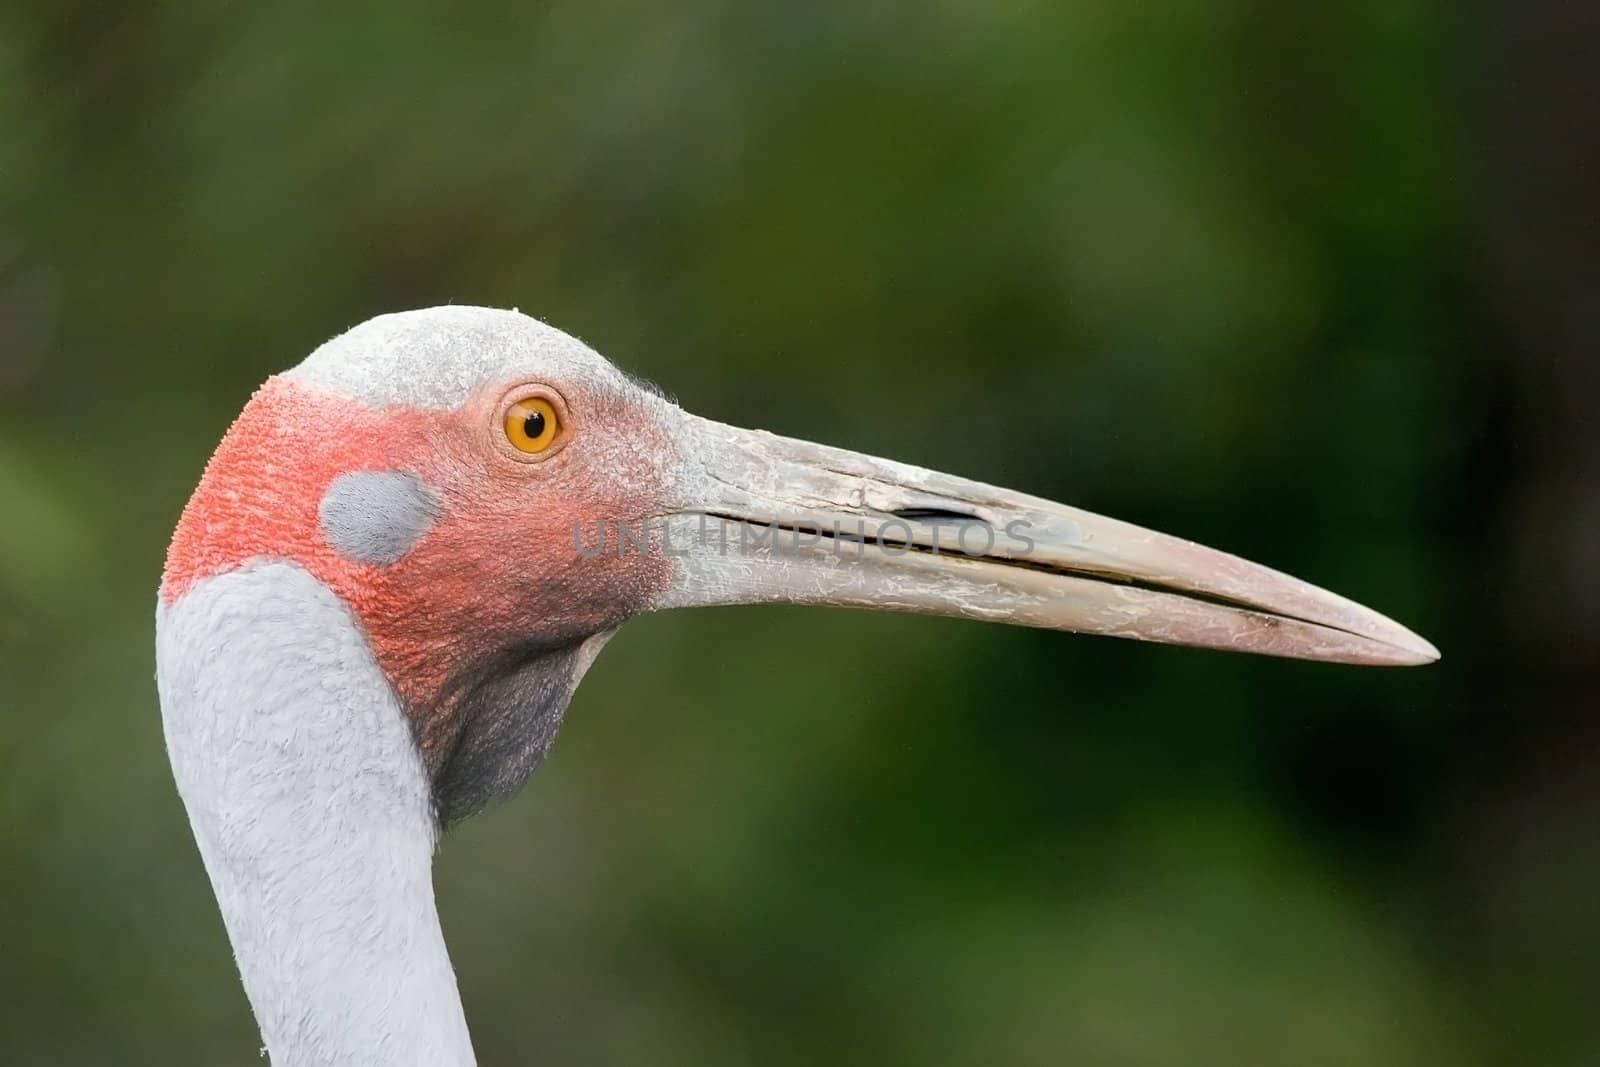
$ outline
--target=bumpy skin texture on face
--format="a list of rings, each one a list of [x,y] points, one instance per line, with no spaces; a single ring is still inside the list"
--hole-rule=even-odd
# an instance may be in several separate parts
[[[474,382],[434,383],[420,403],[401,403],[349,381],[356,371],[273,377],[256,393],[222,440],[180,521],[167,560],[160,597],[169,606],[201,580],[258,559],[291,559],[336,593],[353,613],[408,714],[425,763],[436,784],[449,780],[460,801],[442,795],[441,814],[448,820],[516,787],[547,749],[567,697],[604,638],[584,644],[649,606],[671,579],[670,560],[655,552],[580,554],[573,524],[581,522],[589,546],[596,523],[635,522],[660,513],[665,466],[676,462],[676,450],[663,425],[671,403],[633,383],[595,355],[589,368],[577,356],[543,359],[512,351],[537,363]],[[557,391],[568,409],[563,448],[530,462],[498,440],[507,394],[530,383]],[[351,499],[351,476],[403,479],[432,504],[426,515],[396,499]],[[353,538],[347,520],[365,508],[405,526],[386,540],[369,528]],[[509,700],[533,700],[521,732]],[[330,389],[341,381],[362,394],[357,399]],[[471,764],[446,772],[458,749]],[[460,392],[463,399],[453,407],[429,407]],[[466,771],[493,781],[465,782]],[[330,528],[329,512],[347,525]]]

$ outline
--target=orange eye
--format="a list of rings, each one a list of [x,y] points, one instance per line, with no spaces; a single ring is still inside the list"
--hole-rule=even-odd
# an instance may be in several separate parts
[[[530,396],[517,401],[509,406],[504,417],[504,431],[511,444],[520,451],[529,454],[538,454],[549,448],[557,438],[560,428],[557,412],[549,401],[540,396]]]

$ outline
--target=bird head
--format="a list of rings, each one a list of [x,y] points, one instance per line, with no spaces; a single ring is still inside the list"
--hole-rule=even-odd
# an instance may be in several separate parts
[[[409,717],[442,821],[451,821],[515,790],[545,755],[573,690],[605,641],[627,618],[656,609],[754,602],[830,604],[954,616],[1301,658],[1390,665],[1426,663],[1439,655],[1426,641],[1378,613],[1278,572],[1211,549],[1049,501],[896,462],[700,419],[621,371],[578,340],[515,311],[448,307],[381,316],[347,331],[259,389],[224,436],[179,523],[160,593],[169,605],[205,578],[263,559],[295,563],[339,596]]]

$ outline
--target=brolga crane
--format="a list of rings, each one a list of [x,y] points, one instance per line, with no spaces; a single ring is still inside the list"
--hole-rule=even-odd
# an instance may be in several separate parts
[[[762,602],[840,605],[934,614],[1352,664],[1421,665],[1439,655],[1427,641],[1371,610],[1280,573],[1195,544],[1030,496],[887,460],[709,421],[687,413],[568,335],[514,311],[447,306],[379,317],[353,328],[259,388],[222,440],[181,517],[168,553],[156,611],[158,682],[169,758],[266,1048],[277,1067],[323,1064],[471,1064],[475,1058],[434,904],[430,860],[442,827],[516,791],[550,749],[570,696],[607,639],[632,615],[676,607]]]

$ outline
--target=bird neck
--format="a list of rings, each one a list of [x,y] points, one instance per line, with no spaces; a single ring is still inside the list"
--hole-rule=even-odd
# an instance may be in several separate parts
[[[291,562],[259,562],[207,579],[157,611],[158,678],[169,757],[234,950],[241,977],[274,1067],[343,1063],[466,1065],[475,1061],[434,903],[430,864],[436,834],[427,779],[401,707],[346,608],[331,591]]]

